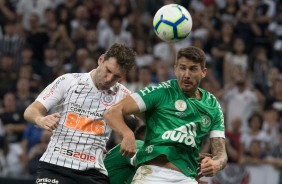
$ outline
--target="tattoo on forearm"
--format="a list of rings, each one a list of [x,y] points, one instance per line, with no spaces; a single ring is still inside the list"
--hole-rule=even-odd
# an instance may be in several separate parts
[[[227,161],[227,157],[225,145],[225,139],[221,138],[212,138],[211,141],[211,149],[213,156],[213,160],[218,160],[220,163],[218,170],[222,170],[226,165]]]

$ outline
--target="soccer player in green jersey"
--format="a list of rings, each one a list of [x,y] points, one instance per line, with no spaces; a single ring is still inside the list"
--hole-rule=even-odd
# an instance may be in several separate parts
[[[209,134],[210,140],[212,157],[206,157],[201,160],[200,169],[201,176],[213,176],[226,166],[227,158],[225,144],[225,138],[224,117],[220,106],[214,95],[198,87],[201,79],[205,77],[207,70],[205,66],[205,54],[201,49],[192,46],[178,50],[175,66],[175,70],[176,80],[170,80],[151,87],[146,87],[127,97],[123,100],[110,108],[104,113],[104,117],[111,128],[121,134],[123,138],[121,143],[120,150],[123,156],[128,157],[133,156],[136,151],[136,146],[133,132],[124,123],[123,116],[136,113],[143,112],[145,116],[146,126],[146,134],[143,147],[138,152],[136,158],[136,163],[139,167],[133,179],[133,184],[166,184],[170,183],[179,184],[196,184],[197,169],[198,165],[200,148],[203,137]]]
[[[104,161],[105,166],[108,172],[109,179],[111,184],[130,184],[136,171],[135,162],[135,157],[131,158],[127,158],[122,156],[120,152],[120,144],[118,144],[118,145],[111,149],[107,154]],[[143,139],[145,132],[145,125],[142,125],[135,131],[136,143],[137,150],[141,148],[144,144]]]

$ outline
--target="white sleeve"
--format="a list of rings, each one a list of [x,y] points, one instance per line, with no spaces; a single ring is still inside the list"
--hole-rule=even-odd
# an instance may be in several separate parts
[[[225,139],[225,132],[223,131],[216,130],[212,130],[210,133],[209,138],[213,138],[220,137]]]
[[[125,86],[121,84],[119,84],[119,90],[117,94],[118,100],[117,102],[123,99],[128,95],[132,94],[132,92],[127,88]]]
[[[59,77],[46,87],[40,94],[37,98],[36,100],[40,102],[47,110],[48,111],[60,101],[63,97],[66,91],[67,90],[69,89],[71,82],[74,78],[69,74],[66,74]]]

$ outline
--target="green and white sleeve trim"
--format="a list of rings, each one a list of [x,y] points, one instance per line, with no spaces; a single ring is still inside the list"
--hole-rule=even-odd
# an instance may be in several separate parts
[[[134,93],[130,95],[136,103],[138,105],[140,112],[144,112],[146,109],[146,105],[144,101],[138,93]]]
[[[225,134],[224,131],[214,130],[210,132],[210,137],[209,135],[210,138],[219,137],[225,138]]]

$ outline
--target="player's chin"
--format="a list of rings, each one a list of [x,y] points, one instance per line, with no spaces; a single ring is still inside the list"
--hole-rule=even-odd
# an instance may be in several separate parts
[[[188,89],[188,91],[192,89],[193,88],[193,84],[191,83],[183,83],[182,86],[183,89],[187,91]]]
[[[101,88],[103,90],[107,90],[114,86],[115,85],[109,84],[103,84]]]

